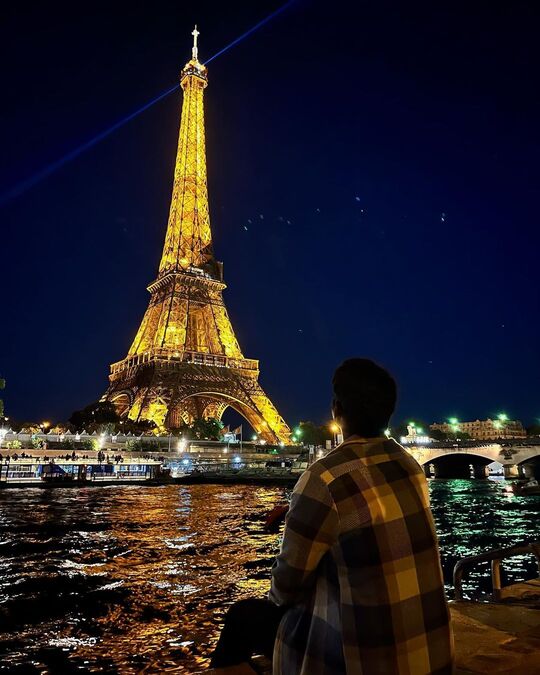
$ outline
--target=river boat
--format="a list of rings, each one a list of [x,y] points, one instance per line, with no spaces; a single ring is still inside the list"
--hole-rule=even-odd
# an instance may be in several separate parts
[[[116,459],[102,462],[96,457],[57,457],[52,458],[26,456],[2,460],[0,467],[0,489],[12,487],[73,487],[126,484],[160,484],[171,481],[168,470],[164,469],[162,462],[154,459],[142,458]]]
[[[515,494],[520,495],[540,495],[540,485],[537,479],[530,479],[524,483],[515,483],[513,486],[513,490]]]

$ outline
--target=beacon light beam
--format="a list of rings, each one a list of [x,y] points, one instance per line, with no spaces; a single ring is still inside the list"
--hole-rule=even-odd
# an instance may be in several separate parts
[[[167,96],[171,93],[179,88],[178,84],[162,93],[129,115],[117,122],[107,129],[101,132],[97,135],[35,174],[31,177],[21,182],[0,196],[0,205],[3,205],[22,194],[65,165],[110,135],[115,131]]]
[[[132,113],[128,115],[94,137],[44,168],[32,176],[20,182],[7,191],[0,195],[0,206],[4,206],[12,200],[20,196],[65,165],[79,156],[103,140],[130,121],[179,88],[178,84],[163,92]],[[205,63],[209,63],[236,45],[290,7],[297,0],[290,0],[288,2],[270,14],[223,48],[211,56]]]
[[[280,14],[290,7],[296,0],[291,0],[270,14],[240,36],[205,61],[206,65],[218,57],[236,45]]]

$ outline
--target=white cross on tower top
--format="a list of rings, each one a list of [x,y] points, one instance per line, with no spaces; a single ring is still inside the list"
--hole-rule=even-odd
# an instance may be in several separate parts
[[[198,54],[197,39],[199,34],[200,34],[198,30],[196,24],[195,27],[193,31],[192,32],[194,39],[192,51],[192,58],[194,61],[198,61]]]

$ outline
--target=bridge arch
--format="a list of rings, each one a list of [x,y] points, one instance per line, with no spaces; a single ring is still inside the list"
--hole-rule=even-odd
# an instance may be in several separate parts
[[[432,459],[427,465],[430,474],[437,478],[469,478],[473,476],[476,478],[487,478],[487,466],[495,460],[490,456],[484,453],[464,453],[455,452],[440,455]]]
[[[518,475],[528,478],[534,478],[540,481],[540,446],[537,452],[529,455],[529,457],[522,458],[518,461],[515,462],[518,471]]]

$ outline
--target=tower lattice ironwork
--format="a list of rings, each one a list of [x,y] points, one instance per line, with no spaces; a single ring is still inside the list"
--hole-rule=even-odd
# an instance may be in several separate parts
[[[110,385],[103,399],[114,403],[120,415],[135,420],[152,420],[160,427],[176,427],[200,417],[220,418],[229,405],[243,415],[260,436],[269,442],[289,441],[290,430],[258,382],[259,368],[258,361],[244,358],[222,298],[224,288],[222,264],[216,260],[213,254],[207,190],[203,94],[207,84],[207,68],[198,61],[197,44],[198,31],[195,27],[192,57],[181,72],[180,82],[184,93],[171,205],[166,236],[157,279],[147,287],[152,296],[140,327],[125,359],[111,365]]]

